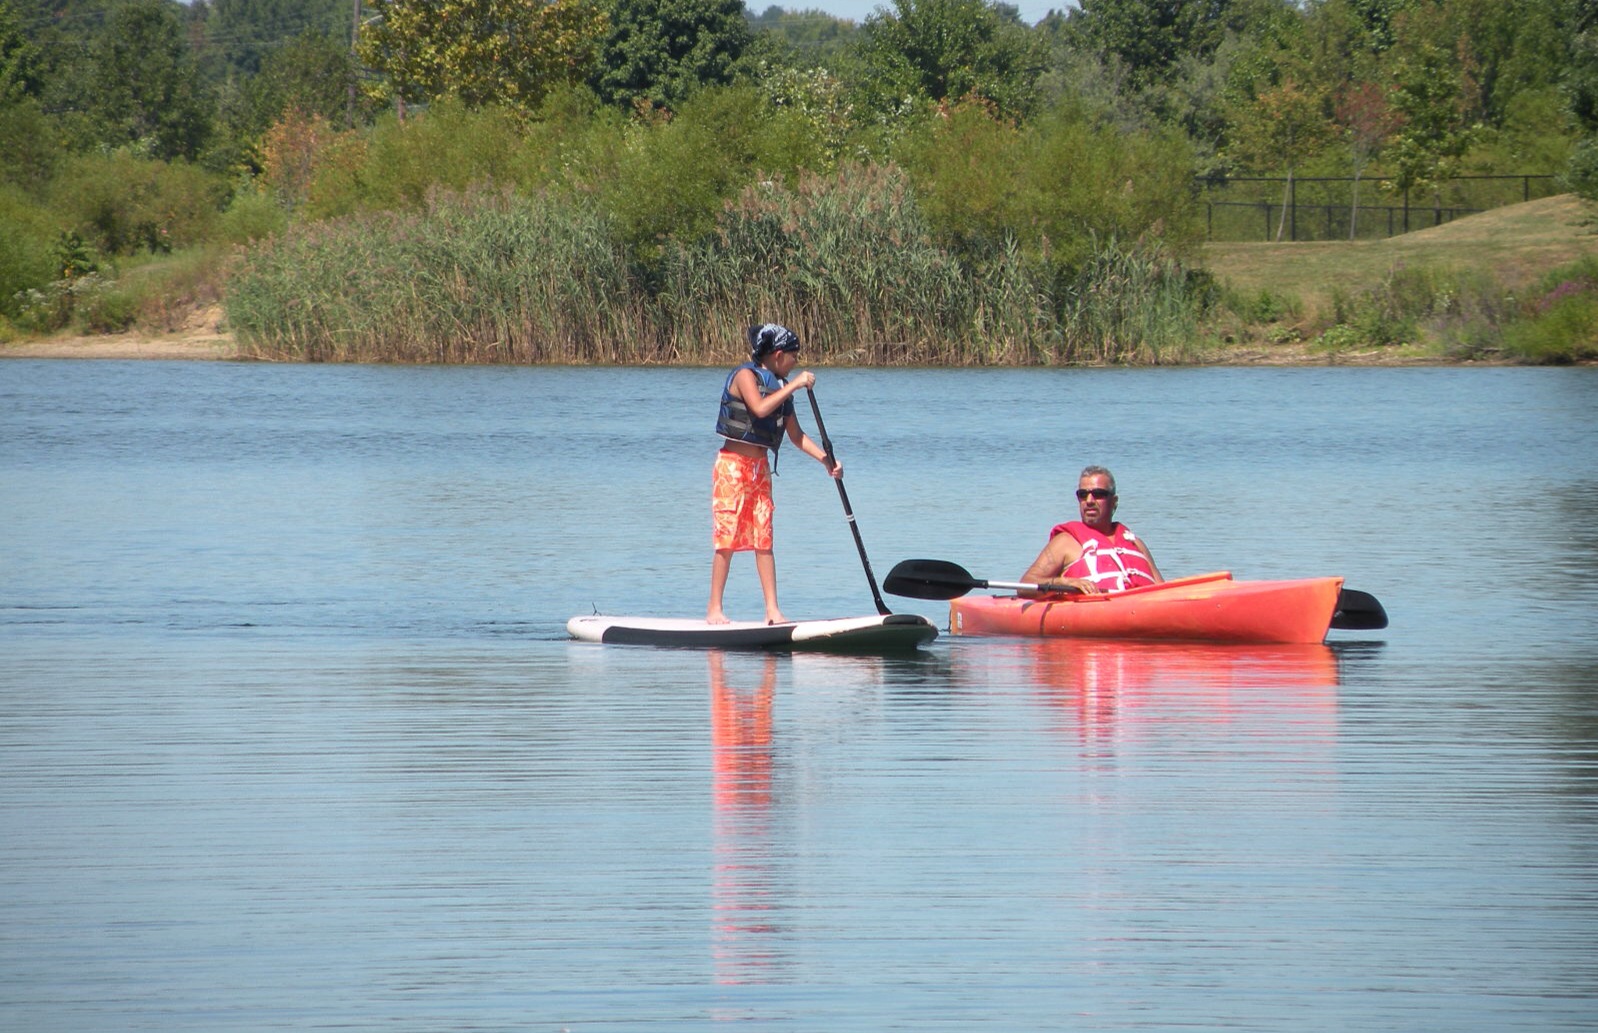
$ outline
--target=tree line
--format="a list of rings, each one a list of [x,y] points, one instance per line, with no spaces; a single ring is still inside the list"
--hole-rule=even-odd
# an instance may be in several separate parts
[[[671,260],[729,236],[728,210],[754,204],[762,186],[792,200],[825,184],[897,183],[925,240],[974,275],[1021,262],[1033,305],[1065,311],[1107,252],[1184,263],[1198,241],[1194,177],[1340,175],[1381,180],[1378,189],[1439,190],[1456,174],[1558,174],[1573,190],[1598,197],[1598,10],[1586,0],[1088,0],[1027,25],[1012,5],[981,0],[893,0],[858,23],[773,6],[753,13],[738,0],[138,0],[0,0],[0,303],[0,318],[33,328],[81,309],[82,276],[157,255],[249,242],[371,212],[422,211],[435,191],[493,188],[583,210],[647,291],[659,292]]]

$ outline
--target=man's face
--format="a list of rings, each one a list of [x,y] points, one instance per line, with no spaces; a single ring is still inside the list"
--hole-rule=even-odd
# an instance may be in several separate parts
[[[1112,521],[1117,499],[1113,493],[1110,478],[1102,474],[1092,474],[1080,478],[1077,494],[1082,522],[1090,526],[1101,528],[1107,527]]]

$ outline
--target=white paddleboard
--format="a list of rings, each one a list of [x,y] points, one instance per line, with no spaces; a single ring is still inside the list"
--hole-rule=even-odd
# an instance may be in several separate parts
[[[769,624],[761,622],[733,622],[719,625],[696,619],[635,616],[590,615],[573,617],[566,626],[570,635],[578,640],[610,644],[631,644],[691,648],[802,650],[869,653],[913,650],[937,637],[937,629],[923,617],[912,614],[890,614]]]

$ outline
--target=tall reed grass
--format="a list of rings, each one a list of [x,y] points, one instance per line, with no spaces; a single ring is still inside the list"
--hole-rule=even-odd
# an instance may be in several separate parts
[[[356,215],[291,231],[251,251],[232,281],[227,301],[228,318],[246,353],[266,358],[321,361],[573,363],[664,361],[625,256],[614,247],[599,217],[579,206],[490,192],[434,193],[421,211]]]
[[[1184,356],[1196,337],[1197,311],[1178,266],[1145,249],[1106,242],[1081,269],[1062,269],[1009,243],[978,259],[960,258],[934,241],[903,173],[891,166],[854,166],[826,176],[802,172],[793,185],[774,180],[752,184],[725,205],[712,230],[695,239],[671,240],[645,260],[619,242],[627,238],[586,202],[546,193],[533,197],[485,190],[433,194],[417,212],[355,215],[293,230],[247,252],[226,300],[229,319],[246,351],[264,358],[327,361],[719,364],[742,356],[744,326],[768,319],[793,325],[817,360],[866,365],[1015,365],[1170,361]]]

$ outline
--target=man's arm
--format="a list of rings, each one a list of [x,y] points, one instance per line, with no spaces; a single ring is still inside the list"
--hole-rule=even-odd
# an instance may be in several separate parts
[[[1068,532],[1061,532],[1050,540],[1021,578],[1022,582],[1039,585],[1046,591],[1019,590],[1018,595],[1034,598],[1042,594],[1065,592],[1076,592],[1096,595],[1100,590],[1089,581],[1077,578],[1062,578],[1058,576],[1081,555],[1082,545]]]

